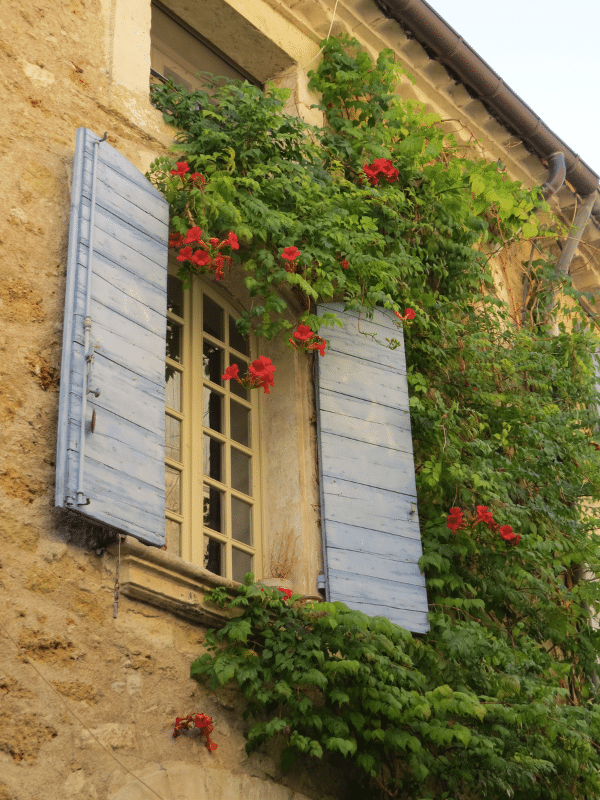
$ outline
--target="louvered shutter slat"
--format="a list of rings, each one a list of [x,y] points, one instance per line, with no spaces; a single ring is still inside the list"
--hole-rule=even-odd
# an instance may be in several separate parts
[[[331,601],[339,600],[370,615],[381,615],[414,632],[428,631],[425,583],[417,563],[422,554],[417,508],[404,347],[392,350],[384,346],[392,337],[402,341],[402,335],[386,312],[376,310],[372,321],[352,312],[344,312],[341,303],[319,307],[319,312],[336,311],[345,327],[327,330],[330,346],[324,358],[318,358],[317,391],[322,524],[327,597]]]
[[[56,504],[78,512],[150,544],[164,545],[164,399],[168,206],[164,198],[131,163],[104,141],[95,147],[98,137],[87,129],[79,129],[77,138],[71,211],[58,435]],[[89,352],[93,354],[89,389],[100,388],[99,397],[86,390],[85,435],[81,442],[82,384],[86,368],[84,332],[89,246],[93,238],[91,300],[88,310],[91,323]],[[79,487],[90,502],[86,505],[76,502]],[[79,486],[80,456],[83,451],[83,482]],[[95,181],[95,206],[92,214],[92,190]],[[94,178],[94,148],[98,151]],[[94,217],[93,237],[89,228]]]

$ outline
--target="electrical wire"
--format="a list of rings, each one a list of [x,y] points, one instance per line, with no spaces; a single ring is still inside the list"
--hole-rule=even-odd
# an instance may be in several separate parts
[[[312,59],[303,64],[299,64],[291,77],[298,75],[302,71],[316,60],[320,56],[324,49],[323,46]],[[330,25],[326,40],[330,38],[336,16],[337,8],[340,0],[336,0],[334,7]],[[278,76],[278,73],[265,80],[264,85]]]
[[[32,661],[24,650],[13,637],[4,623],[0,619],[0,625],[3,629],[7,637],[21,654],[26,663],[30,665],[37,674],[58,698],[67,710],[90,735],[101,748],[122,768],[137,781],[145,787],[160,800],[166,800],[142,779],[133,772],[103,744],[80,717],[73,710],[52,684]]]

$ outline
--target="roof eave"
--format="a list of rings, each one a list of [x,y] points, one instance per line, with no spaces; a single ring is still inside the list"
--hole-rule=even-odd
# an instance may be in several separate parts
[[[556,152],[562,152],[565,158],[567,179],[580,196],[585,197],[599,190],[599,176],[551,130],[532,110],[500,77],[424,0],[374,0],[387,17],[395,20],[427,49],[433,53],[434,57],[456,74],[469,90],[489,108],[493,113],[511,132],[515,132],[538,157],[546,161]],[[597,200],[594,209],[594,216],[600,212],[600,204]]]

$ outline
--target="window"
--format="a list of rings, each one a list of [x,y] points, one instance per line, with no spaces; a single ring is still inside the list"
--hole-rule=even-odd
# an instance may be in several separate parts
[[[217,83],[211,76],[223,76],[230,79],[247,80],[253,83],[257,82],[212,45],[204,41],[201,36],[173,13],[153,2],[152,8],[151,43],[151,61],[152,75],[159,80],[172,78],[176,85],[180,85],[188,91],[193,91]],[[199,72],[211,73],[200,76]]]
[[[322,522],[325,580],[329,600],[341,600],[368,613],[383,614],[414,631],[427,631],[425,587],[418,569],[420,546],[403,348],[391,351],[373,341],[399,334],[382,310],[369,322],[335,304],[321,310],[335,310],[344,320],[344,329],[330,329],[328,354],[317,359],[318,482],[312,435],[313,402],[310,361],[289,355],[284,343],[268,343],[266,353],[278,363],[277,388],[263,405],[260,391],[248,392],[220,377],[233,363],[244,373],[257,354],[236,328],[237,311],[220,286],[197,279],[185,293],[174,271],[168,274],[168,202],[126,158],[88,129],[77,131],[67,271],[57,450],[56,505],[158,548],[167,543],[167,553],[128,543],[121,586],[129,595],[214,624],[219,616],[201,600],[206,589],[230,579],[241,580],[247,571],[262,575],[260,536],[265,536],[266,577],[283,578],[273,553],[291,554],[295,588],[314,594],[319,565],[318,511]],[[259,443],[265,454],[260,471],[265,498],[269,498],[268,529],[259,529]],[[263,442],[258,443],[258,404],[268,416]]]
[[[259,490],[257,418],[258,394],[244,389],[234,381],[223,382],[220,375],[234,362],[244,374],[252,357],[248,341],[240,335],[235,324],[237,313],[212,285],[199,279],[194,280],[191,290],[185,292],[175,273],[168,276],[167,307],[165,454],[166,536],[167,550],[222,576],[242,580],[246,572],[257,571],[259,532],[257,499]]]

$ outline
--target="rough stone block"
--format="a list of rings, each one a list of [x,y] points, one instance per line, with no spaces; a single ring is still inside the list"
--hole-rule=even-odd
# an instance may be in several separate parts
[[[97,727],[82,732],[81,737],[81,748],[87,748],[98,746],[98,742],[108,749],[117,750],[132,750],[137,749],[137,744],[134,725],[130,725],[119,723],[106,723]]]

